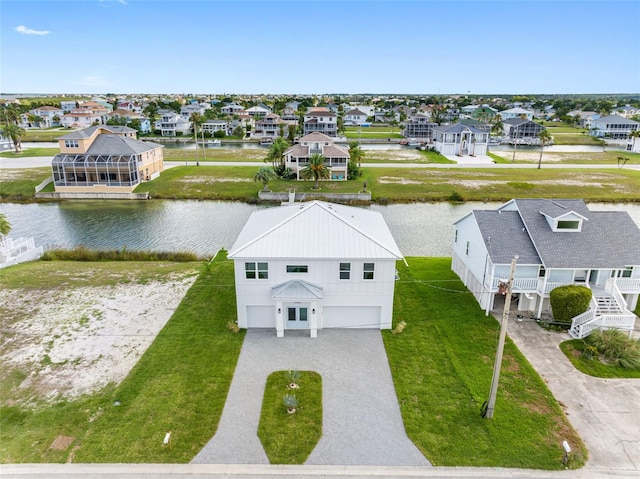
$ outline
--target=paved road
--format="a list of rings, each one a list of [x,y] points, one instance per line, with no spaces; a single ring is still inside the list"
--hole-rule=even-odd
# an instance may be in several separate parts
[[[482,162],[475,163],[467,162],[460,164],[441,164],[419,163],[388,162],[384,163],[364,163],[365,168],[442,168],[446,169],[453,168],[485,168],[508,169],[514,168],[519,169],[533,169],[537,168],[537,164],[533,163],[527,164],[498,164]],[[0,158],[0,169],[38,168],[51,166],[52,157],[48,156],[44,157]],[[613,164],[565,164],[543,163],[542,168],[547,169],[617,169],[617,165]],[[247,161],[227,162],[203,161],[199,163],[204,166],[259,166],[264,163],[257,161],[251,162]],[[195,166],[195,161],[165,161],[165,168],[169,168],[177,166]],[[632,165],[625,165],[623,169],[640,171],[640,164],[634,164]]]
[[[323,431],[321,439],[305,463],[315,465],[333,465],[426,466],[430,464],[406,436],[380,330],[336,330],[323,330],[315,339],[308,338],[308,331],[285,331],[285,338],[275,338],[275,331],[248,331],[246,335],[217,433],[196,456],[192,463],[207,464],[268,464],[269,462],[257,435],[264,388],[268,375],[274,371],[295,369],[317,371],[322,377],[323,405]]]
[[[403,467],[339,466],[278,466],[256,465],[206,465],[202,464],[174,465],[141,464],[129,465],[123,464],[113,465],[91,464],[46,464],[42,465],[0,465],[0,477],[7,479],[84,479],[88,477],[92,479],[164,479],[168,477],[175,479],[246,479],[269,478],[322,479],[344,479],[359,478],[398,479],[424,478],[437,479],[606,479],[639,478],[636,472],[615,472],[594,469],[573,471],[545,471],[518,469],[488,468]]]

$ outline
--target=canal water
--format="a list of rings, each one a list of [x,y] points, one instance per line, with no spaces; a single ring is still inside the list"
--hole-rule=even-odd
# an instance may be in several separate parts
[[[253,205],[237,202],[174,200],[127,201],[99,201],[82,200],[51,203],[21,204],[0,203],[0,212],[6,214],[12,226],[11,238],[34,237],[36,244],[48,249],[57,247],[70,248],[80,245],[96,249],[117,249],[122,248],[161,251],[190,251],[202,256],[210,256],[220,248],[230,248],[251,213],[267,206]],[[450,256],[454,232],[452,223],[473,209],[494,209],[499,203],[468,202],[462,204],[434,203],[397,204],[384,206],[372,205],[367,208],[381,212],[402,252],[407,256]],[[640,227],[640,204],[593,204],[589,207],[594,210],[627,210]]]

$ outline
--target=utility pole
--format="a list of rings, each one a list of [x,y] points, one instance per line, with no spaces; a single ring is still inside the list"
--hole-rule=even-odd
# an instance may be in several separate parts
[[[500,333],[498,347],[494,367],[490,393],[487,408],[484,417],[491,419],[494,413],[496,399],[499,380],[505,340],[512,292],[512,288],[514,279],[516,265],[518,256],[515,256],[512,261],[509,279],[506,293],[502,319],[500,327]]]
[[[515,133],[514,142],[514,147],[513,152],[512,163],[515,161],[516,151],[517,140],[518,136],[518,131],[519,127],[515,127],[514,135]]]

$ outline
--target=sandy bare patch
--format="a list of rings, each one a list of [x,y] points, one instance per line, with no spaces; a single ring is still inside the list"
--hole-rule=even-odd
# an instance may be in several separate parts
[[[232,182],[236,183],[243,182],[252,182],[253,180],[246,178],[229,177],[225,177],[221,178],[215,177],[201,176],[203,177],[185,177],[179,180],[184,183],[193,183],[208,184],[224,182]]]
[[[2,361],[5,371],[18,369],[28,374],[18,387],[30,389],[40,399],[50,400],[60,397],[70,398],[94,391],[111,383],[118,383],[126,376],[172,315],[188,289],[195,280],[195,276],[181,277],[165,281],[154,281],[147,284],[122,284],[114,286],[50,290],[37,293],[20,290],[5,290],[0,298],[0,309],[5,313],[2,322]]]
[[[50,444],[50,449],[63,451],[67,449],[74,440],[75,438],[67,436],[58,436],[58,438],[57,436],[51,445]]]
[[[366,150],[365,154],[366,158],[381,160],[395,161],[418,160],[423,160],[426,158],[417,150]]]
[[[422,184],[424,182],[405,178],[395,177],[382,176],[384,177],[379,177],[377,181],[382,184],[404,184],[402,185],[411,184]]]

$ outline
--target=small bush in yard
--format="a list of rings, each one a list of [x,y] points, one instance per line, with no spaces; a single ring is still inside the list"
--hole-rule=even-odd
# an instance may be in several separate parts
[[[550,301],[553,314],[555,321],[559,322],[570,323],[572,318],[584,312],[588,309],[592,294],[591,290],[585,286],[571,285],[557,287],[550,292]]]
[[[602,354],[607,362],[621,367],[627,369],[640,369],[640,341],[629,338],[624,331],[617,330],[604,330],[593,333],[585,339],[588,345],[587,348],[594,347],[598,353]]]

